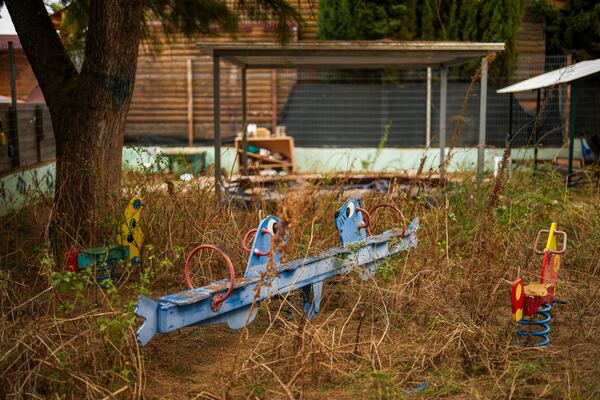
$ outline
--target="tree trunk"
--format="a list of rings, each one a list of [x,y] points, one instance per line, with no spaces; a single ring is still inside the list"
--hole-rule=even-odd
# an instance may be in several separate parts
[[[98,244],[113,237],[116,231],[113,217],[118,215],[121,181],[121,162],[124,127],[134,85],[143,9],[143,0],[91,0],[84,62],[80,74],[75,70],[52,26],[42,0],[6,0],[9,12],[50,110],[56,142],[57,175],[54,202],[50,228],[50,237],[57,259],[61,258],[64,251],[75,244],[86,246]]]

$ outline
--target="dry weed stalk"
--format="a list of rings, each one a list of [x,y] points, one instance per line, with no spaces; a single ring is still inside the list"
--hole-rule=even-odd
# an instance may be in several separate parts
[[[141,350],[133,337],[134,326],[124,319],[143,282],[136,272],[111,294],[89,284],[78,298],[75,291],[62,293],[52,281],[46,253],[32,250],[31,237],[44,250],[44,204],[0,222],[3,251],[0,272],[0,394],[10,398],[62,396],[68,398],[296,398],[401,398],[422,380],[430,381],[424,397],[524,398],[542,396],[559,399],[576,393],[592,399],[599,394],[598,367],[585,361],[597,357],[600,340],[598,237],[600,226],[596,188],[568,191],[553,177],[533,177],[517,170],[508,181],[502,171],[498,179],[477,189],[468,182],[448,185],[443,192],[418,189],[407,193],[401,183],[394,183],[387,194],[366,194],[364,204],[368,207],[381,202],[394,202],[410,217],[420,215],[419,248],[382,263],[375,278],[363,282],[354,274],[327,281],[320,316],[309,322],[303,316],[300,295],[292,293],[261,302],[256,320],[241,333],[220,326],[198,327],[160,337]],[[308,186],[275,205],[262,204],[258,210],[245,210],[228,203],[219,210],[212,207],[211,189],[193,184],[167,184],[150,180],[147,184],[126,186],[125,199],[135,192],[145,197],[143,221],[148,246],[142,256],[153,296],[183,289],[182,268],[184,254],[200,243],[213,243],[227,251],[241,276],[247,255],[238,245],[245,231],[255,226],[261,216],[276,211],[288,227],[289,239],[284,249],[288,260],[303,257],[338,244],[332,215],[346,197],[342,191],[324,193],[317,185]],[[570,303],[556,307],[552,347],[536,352],[515,344],[509,317],[509,281],[520,275],[529,280],[537,274],[539,262],[528,247],[537,229],[543,228],[554,219],[570,234],[570,249],[563,266],[559,295]],[[193,266],[197,286],[223,276],[224,270],[207,255],[198,258]],[[374,234],[399,224],[393,213],[380,213]],[[111,335],[102,325],[117,327]]]

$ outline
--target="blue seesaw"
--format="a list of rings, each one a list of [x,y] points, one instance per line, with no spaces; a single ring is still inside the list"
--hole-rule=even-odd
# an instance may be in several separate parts
[[[370,213],[360,207],[358,200],[350,199],[335,213],[335,224],[340,236],[341,246],[329,249],[319,254],[281,264],[281,254],[277,248],[278,228],[280,221],[276,216],[268,216],[261,221],[257,229],[250,232],[256,232],[243,278],[236,278],[231,260],[219,249],[210,245],[201,245],[191,251],[186,260],[185,275],[189,290],[161,297],[155,300],[142,295],[138,299],[134,314],[144,319],[137,332],[137,341],[144,347],[157,333],[168,333],[186,326],[225,323],[232,329],[242,328],[254,320],[259,302],[270,297],[287,293],[298,289],[302,291],[305,316],[310,319],[319,313],[324,280],[339,275],[358,269],[363,280],[373,276],[379,263],[386,258],[417,245],[416,231],[419,227],[419,221],[416,217],[408,227],[390,229],[378,235],[368,236],[368,228],[370,224]],[[225,259],[231,277],[194,289],[189,274],[189,264],[193,255],[204,249],[216,251]],[[386,204],[373,207],[371,217],[379,209],[386,207],[405,217],[395,205]]]

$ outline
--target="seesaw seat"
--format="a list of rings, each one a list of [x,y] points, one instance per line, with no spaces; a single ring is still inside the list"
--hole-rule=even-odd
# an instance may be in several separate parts
[[[526,285],[525,284],[524,290],[525,288],[525,293],[527,296],[540,297],[544,297],[548,295],[548,291],[553,285],[549,284],[539,283],[530,283]]]

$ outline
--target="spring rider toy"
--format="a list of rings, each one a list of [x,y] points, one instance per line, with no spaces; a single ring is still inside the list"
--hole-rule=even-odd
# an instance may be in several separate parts
[[[143,243],[143,233],[139,225],[140,217],[143,206],[142,198],[136,196],[130,200],[124,211],[124,220],[120,232],[116,238],[116,244],[105,247],[99,247],[81,250],[76,247],[71,248],[65,255],[67,260],[67,271],[76,272],[88,268],[95,268],[96,278],[98,282],[101,286],[106,286],[110,280],[116,281],[119,274],[116,267],[120,263],[133,267],[136,267],[141,264],[140,250]]]
[[[187,257],[184,270],[185,279],[188,290],[154,299],[143,296],[138,297],[135,314],[143,319],[136,336],[141,346],[145,346],[157,333],[167,333],[188,326],[225,323],[232,329],[242,328],[254,320],[257,310],[257,303],[271,296],[282,295],[295,290],[301,290],[304,314],[310,319],[319,313],[324,280],[357,269],[364,280],[373,275],[381,261],[397,253],[417,246],[416,232],[420,222],[416,217],[408,227],[390,229],[378,235],[370,236],[368,230],[370,223],[369,212],[361,207],[357,200],[349,199],[335,214],[335,225],[339,233],[341,245],[312,256],[282,263],[276,239],[281,235],[279,227],[280,221],[276,216],[266,216],[257,227],[246,234],[241,245],[250,252],[244,276],[236,277],[232,262],[223,251],[212,245],[201,245],[192,250]],[[229,271],[229,278],[214,282],[202,287],[195,287],[191,281],[189,265],[191,258],[201,250],[213,250],[223,258]],[[372,213],[383,208],[388,208],[405,218],[396,206],[391,204],[372,208]],[[247,243],[253,233],[255,233],[252,246],[248,248]]]
[[[512,291],[511,295],[512,305],[512,320],[529,328],[528,330],[517,330],[516,335],[524,337],[536,337],[542,339],[535,343],[535,346],[545,346],[550,343],[549,335],[551,331],[549,324],[552,318],[551,314],[552,304],[557,302],[555,297],[561,261],[561,257],[566,250],[567,242],[567,234],[562,231],[556,230],[556,223],[552,223],[549,230],[540,230],[537,235],[534,246],[534,251],[543,256],[540,274],[540,282],[525,285],[523,280],[519,278],[512,283]],[[548,234],[545,250],[538,250],[538,244],[543,234]],[[562,242],[560,250],[558,249],[557,236],[562,236]],[[537,326],[536,330],[530,329]],[[537,314],[542,318],[536,318]]]

